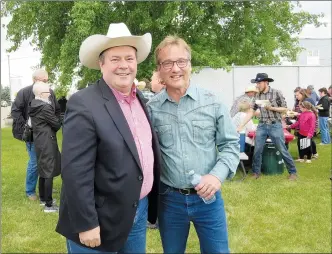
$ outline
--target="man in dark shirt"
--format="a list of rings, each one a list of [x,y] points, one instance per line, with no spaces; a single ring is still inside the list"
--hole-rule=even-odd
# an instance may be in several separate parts
[[[267,73],[258,73],[255,79],[250,80],[252,83],[256,83],[257,88],[259,91],[252,103],[252,108],[248,113],[243,123],[239,126],[238,131],[240,132],[249,120],[253,117],[254,113],[257,109],[260,109],[260,121],[257,127],[256,134],[252,168],[254,173],[252,178],[258,179],[261,174],[262,154],[267,137],[269,137],[275,145],[277,149],[281,154],[289,173],[289,180],[297,180],[297,171],[293,160],[285,145],[285,140],[281,121],[283,112],[287,111],[287,107],[285,99],[280,91],[272,88],[269,86],[269,82],[273,82],[274,80],[268,77]],[[258,100],[269,100],[269,105],[259,104]]]
[[[25,124],[27,124],[28,120],[28,110],[30,103],[35,97],[32,91],[34,85],[31,85],[20,89],[12,105],[11,111],[11,115],[13,118],[13,123],[12,132],[14,137],[22,142],[22,137]],[[33,141],[26,141],[26,145],[29,156],[29,160],[27,168],[26,183],[26,194],[29,200],[37,200],[36,191],[36,187],[38,178],[37,167],[37,160],[36,156],[35,147]],[[48,79],[48,73],[42,69],[37,69],[33,74],[33,84],[40,81],[47,83]],[[54,93],[50,88],[50,100],[55,111],[56,116],[60,118],[60,107],[55,97]]]

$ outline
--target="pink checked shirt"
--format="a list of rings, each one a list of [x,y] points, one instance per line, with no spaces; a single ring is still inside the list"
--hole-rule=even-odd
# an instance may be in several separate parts
[[[120,106],[129,126],[135,142],[139,157],[143,172],[143,182],[141,191],[140,195],[140,199],[144,198],[151,191],[153,183],[153,172],[154,156],[152,146],[152,137],[151,128],[148,121],[144,111],[139,101],[136,96],[136,88],[137,87],[133,86],[131,92],[128,96],[112,88],[111,89],[117,100]]]

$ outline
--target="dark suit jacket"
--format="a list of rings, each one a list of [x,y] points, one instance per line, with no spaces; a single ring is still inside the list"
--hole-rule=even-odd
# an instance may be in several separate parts
[[[80,244],[78,233],[93,229],[99,225],[101,229],[101,246],[94,249],[111,252],[118,251],[124,246],[133,224],[141,189],[143,175],[136,146],[128,124],[114,95],[102,78],[95,84],[77,92],[68,100],[63,130],[62,163],[62,177],[63,181],[60,204],[59,219],[56,231],[67,238]],[[158,193],[160,170],[160,152],[156,133],[151,128],[154,157],[154,184],[148,197],[149,201],[148,219],[151,223],[155,223],[157,216]],[[138,90],[137,96],[147,116],[148,116],[141,94]]]

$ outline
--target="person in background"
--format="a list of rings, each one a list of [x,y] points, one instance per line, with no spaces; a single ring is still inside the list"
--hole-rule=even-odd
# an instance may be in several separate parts
[[[262,154],[267,137],[269,137],[275,145],[278,151],[280,152],[288,170],[289,175],[288,179],[292,181],[297,179],[297,171],[292,157],[287,149],[281,120],[282,120],[282,114],[287,111],[287,105],[285,99],[280,91],[270,87],[270,82],[274,81],[273,79],[268,77],[267,73],[257,73],[256,78],[251,80],[252,83],[256,83],[256,86],[259,91],[252,103],[252,107],[243,122],[238,128],[238,132],[241,132],[244,127],[253,116],[256,110],[260,108],[260,121],[257,127],[256,133],[254,154],[253,159],[253,164],[252,168],[254,173],[252,178],[257,179],[261,176]],[[258,105],[255,100],[268,100],[270,105]]]
[[[330,104],[330,118],[332,118],[332,84],[328,89],[329,98]]]
[[[182,39],[176,36],[167,36],[157,47],[155,51],[155,57],[160,78],[167,87],[147,103],[152,123],[158,135],[162,156],[162,165],[159,201],[159,213],[158,217],[159,227],[164,253],[184,253],[191,223],[194,225],[200,241],[200,252],[205,253],[229,253],[227,225],[224,204],[220,190],[223,182],[234,175],[239,164],[239,138],[226,106],[219,101],[214,94],[190,82],[191,68],[191,50],[188,44]],[[201,176],[200,183],[194,186],[190,174],[193,171]],[[215,201],[209,204],[205,203],[202,198],[209,200],[215,196]]]
[[[245,152],[248,156],[248,160],[244,161],[245,166],[248,166],[252,164],[252,160],[254,147],[254,140],[248,137],[248,133],[251,131],[255,131],[256,130],[256,126],[253,122],[251,118],[244,127],[245,129],[246,136],[245,141]],[[250,103],[246,101],[240,101],[238,105],[239,112],[232,118],[232,121],[237,129],[244,120],[250,110]]]
[[[330,101],[332,101],[332,84],[330,87],[329,85],[328,92]]]
[[[31,119],[31,121],[33,132],[33,137],[36,154],[39,179],[39,196],[41,205],[45,205],[44,212],[48,213],[53,212],[58,212],[58,208],[55,203],[52,197],[53,182],[53,178],[61,174],[61,157],[57,141],[56,132],[61,128],[61,122],[59,117],[55,115],[55,111],[50,100],[50,89],[48,84],[38,81],[33,85],[33,91],[35,98],[31,101],[28,114]]]
[[[37,81],[48,82],[48,73],[43,69],[38,69],[32,74],[33,83],[32,85],[25,87],[18,91],[17,95],[12,105],[11,110],[11,115],[13,119],[12,131],[14,138],[15,138],[23,142],[22,137],[25,125],[28,124],[28,109],[31,102],[35,97],[33,91],[33,86]],[[37,182],[38,180],[37,161],[34,143],[32,139],[26,142],[25,140],[27,152],[28,150],[29,159],[26,171],[27,171],[25,189],[26,195],[28,199],[33,201],[37,200],[36,189]],[[57,101],[53,90],[50,90],[50,99],[56,116],[59,117],[61,112],[60,107]]]
[[[317,94],[314,89],[314,86],[313,85],[309,85],[308,87],[307,85],[307,92],[309,96],[310,97],[311,97],[314,102],[314,105],[318,105],[317,104],[320,98]]]
[[[304,162],[304,158],[306,155],[306,163],[311,163],[312,152],[312,148],[311,143],[315,130],[315,127],[316,117],[314,112],[317,112],[313,104],[307,101],[301,101],[299,104],[300,109],[302,113],[298,116],[298,120],[293,124],[286,127],[292,128],[299,127],[299,131],[297,143],[298,149],[299,157],[296,161],[300,162]]]
[[[158,94],[160,92],[164,89],[165,89],[165,84],[160,78],[159,73],[158,71],[154,71],[152,76],[151,79],[151,90],[154,94]]]
[[[158,71],[154,71],[152,76],[151,78],[151,82],[147,82],[146,88],[142,91],[142,93],[144,96],[147,102],[153,97],[157,94],[163,89],[165,88],[165,86],[159,77]]]
[[[137,83],[137,87],[136,85],[137,89],[140,89],[138,90],[143,91],[144,90],[146,86],[146,82],[144,81],[140,81]]]
[[[296,93],[301,90],[301,87],[296,87],[294,90],[294,105],[292,110],[296,112],[299,110],[299,101],[296,96]]]
[[[305,89],[301,89],[295,93],[296,97],[299,102],[299,103],[304,102],[308,102],[315,106],[315,103],[313,99],[307,94],[307,90]],[[319,158],[318,157],[317,149],[315,141],[312,138],[311,140],[311,147],[313,155],[312,157],[315,159]],[[318,130],[318,118],[316,113],[315,129],[314,133],[314,137],[315,136]],[[293,128],[296,129],[296,134],[297,136],[299,129],[298,131],[299,126],[297,126]],[[302,113],[301,108],[298,108],[297,113]]]
[[[144,89],[142,90],[141,90],[146,102],[147,102],[155,95],[152,91],[151,84],[151,82],[146,82],[146,85]]]
[[[234,117],[239,111],[239,107],[238,109],[239,102],[246,101],[250,103],[251,103],[254,98],[256,95],[258,91],[256,87],[254,86],[250,86],[245,89],[245,94],[244,94],[240,96],[235,99],[231,108],[230,113],[231,117]]]
[[[62,96],[58,101],[58,102],[60,106],[60,113],[61,111],[60,120],[62,124],[64,116],[65,115],[67,100],[65,96]]]
[[[331,139],[330,134],[328,122],[330,107],[331,104],[329,100],[327,88],[321,88],[318,90],[321,98],[320,99],[317,106],[319,119],[319,127],[321,135],[321,141],[320,145],[326,145],[331,143]]]

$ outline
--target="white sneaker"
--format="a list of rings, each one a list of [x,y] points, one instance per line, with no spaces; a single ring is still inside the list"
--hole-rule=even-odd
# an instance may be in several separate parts
[[[306,163],[311,163],[313,161],[309,160],[306,160]]]
[[[317,159],[318,159],[318,153],[314,154],[313,154],[312,158]]]
[[[45,206],[44,211],[46,213],[51,213],[58,212],[59,208],[58,206],[54,205],[53,205],[50,207]]]

